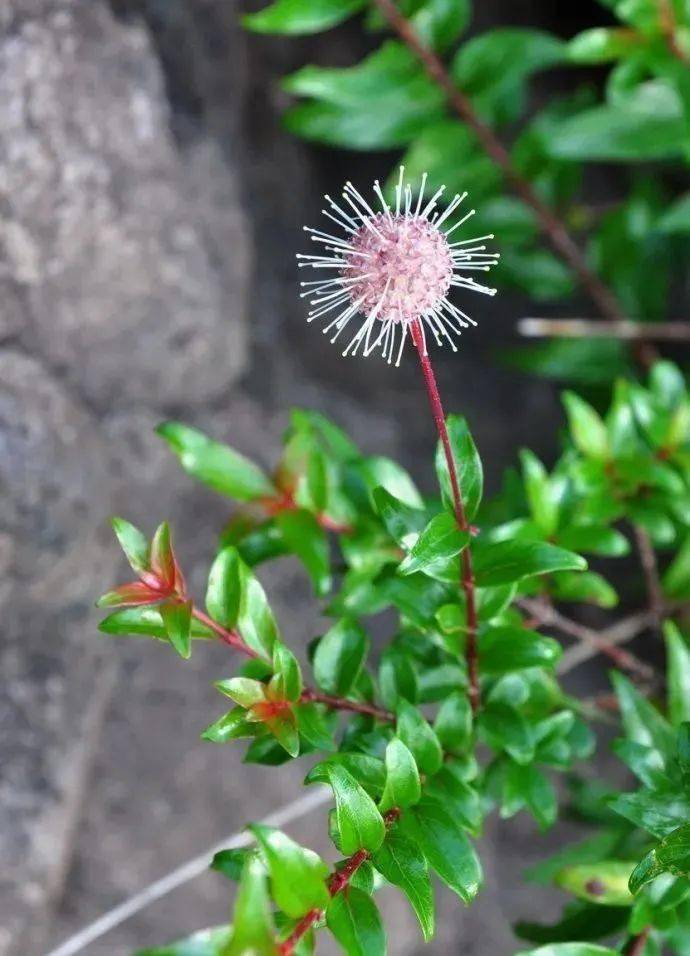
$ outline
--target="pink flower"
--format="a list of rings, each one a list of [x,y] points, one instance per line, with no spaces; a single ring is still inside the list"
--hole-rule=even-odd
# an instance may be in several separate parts
[[[308,321],[329,317],[323,333],[333,332],[333,343],[355,317],[359,317],[358,329],[342,353],[356,355],[361,346],[365,357],[380,346],[389,363],[393,360],[398,339],[396,366],[399,362],[411,323],[418,322],[423,334],[426,327],[440,346],[445,338],[456,351],[454,336],[475,322],[448,299],[453,287],[493,295],[496,290],[479,284],[468,272],[488,271],[500,254],[488,252],[482,243],[493,236],[451,241],[450,236],[476,212],[472,209],[451,223],[467,194],[457,194],[442,213],[436,206],[444,190],[443,186],[424,204],[425,174],[415,201],[409,184],[403,182],[404,171],[401,166],[394,211],[387,203],[377,180],[373,188],[382,208],[377,212],[348,181],[343,192],[345,209],[326,196],[330,209],[323,214],[339,226],[343,236],[304,227],[314,241],[325,246],[324,255],[299,255],[301,266],[335,271],[336,275],[301,284],[308,288],[301,295],[311,297]]]

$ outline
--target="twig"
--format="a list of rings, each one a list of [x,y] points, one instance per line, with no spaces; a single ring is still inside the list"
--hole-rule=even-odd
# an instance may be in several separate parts
[[[348,858],[340,869],[333,872],[328,882],[329,896],[333,897],[346,888],[359,867],[370,858],[371,854],[366,849],[360,849],[355,854]],[[290,935],[277,948],[281,956],[291,956],[302,938],[324,915],[323,910],[313,909],[301,918]],[[400,809],[393,808],[384,814],[384,821],[388,830],[400,817]]]
[[[642,569],[644,575],[650,612],[654,617],[657,629],[661,626],[664,610],[664,601],[656,555],[648,533],[639,525],[633,523],[633,530]]]
[[[625,956],[642,956],[651,932],[651,927],[646,927],[642,932],[630,940],[625,947],[624,952]]]
[[[305,702],[317,702],[322,703],[334,710],[351,711],[371,716],[384,722],[394,722],[395,718],[392,713],[369,703],[350,700],[351,699],[321,693],[310,687],[305,687],[300,699]],[[227,645],[249,657],[262,659],[259,654],[245,642],[238,631],[225,628],[196,607],[192,607],[192,616],[212,630]]]
[[[539,619],[543,625],[555,627],[563,633],[573,637],[589,647],[591,653],[587,656],[593,656],[598,653],[608,656],[618,668],[625,670],[644,680],[648,680],[654,677],[654,671],[652,667],[632,653],[617,646],[620,641],[612,641],[606,632],[598,632],[565,616],[551,606],[532,598],[522,598],[517,603],[531,614]],[[635,616],[631,638],[655,619],[647,614],[642,618]],[[564,667],[565,654],[560,663],[559,671],[569,670],[574,664]],[[646,625],[641,624],[646,620]]]
[[[643,611],[632,615],[601,631],[598,635],[599,639],[609,645],[617,645],[627,642],[654,625],[655,619],[649,611]],[[581,643],[567,649],[559,661],[558,672],[562,674],[566,673],[600,653],[599,648],[589,643]]]
[[[528,317],[520,320],[517,327],[519,334],[528,337],[591,338],[611,338],[630,341],[669,341],[690,343],[690,322],[682,321],[653,323],[639,322],[623,319],[615,321],[605,321],[582,318],[569,319]]]
[[[615,295],[589,267],[584,256],[564,225],[516,169],[508,152],[492,130],[477,116],[470,100],[455,84],[442,61],[418,36],[413,26],[397,8],[393,0],[373,0],[393,30],[422,64],[428,74],[444,93],[450,106],[475,134],[487,154],[503,172],[515,191],[534,212],[542,230],[557,253],[572,269],[592,300],[605,318],[615,321],[624,319],[624,313]]]
[[[671,53],[675,57],[682,63],[686,65],[690,64],[690,58],[678,41],[676,37],[676,18],[671,0],[659,0],[660,14],[660,22],[665,41]]]
[[[224,849],[235,849],[251,845],[254,841],[254,836],[244,830],[232,834],[198,856],[186,862],[103,915],[55,948],[46,956],[75,956],[97,940],[153,903],[207,870],[215,854]],[[331,799],[331,791],[325,788],[318,788],[312,793],[306,794],[280,808],[260,821],[267,826],[282,827],[308,814]]]
[[[458,527],[470,535],[471,531],[466,516],[456,470],[455,462],[446,425],[444,412],[433,369],[426,350],[424,335],[419,320],[415,320],[410,326],[412,339],[417,350],[433,416],[444,451],[448,469],[454,504],[455,516]],[[468,675],[468,694],[473,713],[478,711],[480,704],[480,692],[477,632],[478,622],[471,552],[469,545],[461,551],[461,585],[465,596],[467,611],[467,624],[465,650],[465,657]]]

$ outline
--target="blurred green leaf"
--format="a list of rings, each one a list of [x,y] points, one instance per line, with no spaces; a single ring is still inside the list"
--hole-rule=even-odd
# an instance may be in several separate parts
[[[196,429],[176,422],[165,422],[157,427],[156,431],[179,457],[182,467],[188,474],[221,493],[239,501],[249,501],[275,494],[275,489],[269,479],[254,463],[228,446],[212,440]]]
[[[330,591],[331,585],[329,550],[327,535],[314,516],[307,511],[301,510],[285,511],[277,516],[276,522],[289,549],[302,561],[312,580],[317,595],[323,597]]]
[[[365,6],[365,0],[309,0],[308,4],[300,0],[277,0],[256,13],[246,15],[241,19],[244,26],[256,32],[298,35],[316,33],[334,26],[353,15]]]
[[[355,621],[345,618],[339,621],[319,640],[314,654],[313,665],[316,682],[321,689],[330,694],[345,696],[350,692],[364,664],[369,648],[369,639],[365,632]]]
[[[312,909],[323,909],[328,905],[329,895],[325,880],[329,874],[329,868],[316,853],[300,846],[278,829],[258,824],[254,824],[249,828],[260,844],[268,866],[271,884],[272,897],[283,912],[293,918],[299,918]]]

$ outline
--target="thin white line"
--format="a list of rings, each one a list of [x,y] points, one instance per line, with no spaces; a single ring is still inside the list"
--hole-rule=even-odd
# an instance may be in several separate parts
[[[245,831],[240,831],[219,842],[199,856],[188,861],[117,906],[49,952],[46,956],[74,956],[89,945],[151,904],[202,873],[208,868],[214,855],[222,849],[233,849],[247,846],[254,842],[253,836]],[[280,827],[302,817],[312,810],[326,803],[331,796],[330,790],[320,788],[314,792],[304,795],[270,814],[260,822],[266,825]]]

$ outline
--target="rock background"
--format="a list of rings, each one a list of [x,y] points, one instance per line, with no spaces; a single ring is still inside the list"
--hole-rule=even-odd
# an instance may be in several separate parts
[[[347,363],[306,325],[297,292],[293,254],[301,244],[301,224],[317,217],[321,194],[347,177],[365,182],[386,173],[394,157],[349,156],[297,142],[281,131],[279,77],[307,61],[346,63],[363,51],[364,39],[349,26],[322,37],[292,40],[248,36],[239,29],[233,0],[5,0],[0,11],[0,596],[3,617],[0,765],[0,956],[37,956],[130,894],[228,833],[298,795],[303,767],[291,766],[278,773],[241,765],[239,751],[203,746],[197,736],[220,707],[210,684],[226,667],[222,648],[211,648],[184,666],[159,646],[98,638],[92,600],[123,571],[106,522],[117,511],[148,528],[164,517],[173,521],[183,561],[199,594],[226,504],[185,478],[151,432],[164,417],[182,417],[269,465],[291,404],[317,406],[345,426],[365,449],[398,456],[426,485],[433,439],[414,364],[394,371],[375,361]],[[553,387],[497,369],[490,355],[509,339],[526,302],[505,297],[482,304],[482,326],[458,356],[440,355],[439,375],[449,406],[464,409],[478,435],[492,487],[522,442],[548,455],[559,413]],[[509,829],[493,821],[484,842],[488,889],[470,911],[443,896],[441,927],[433,951],[503,956],[515,949],[508,923],[518,914],[537,915],[533,901],[513,884],[526,861],[546,850],[527,819]],[[224,919],[228,905],[226,884],[209,874],[159,903],[88,949],[90,956],[117,956]],[[297,647],[315,634],[319,621],[302,574],[283,562],[264,576],[287,639]],[[539,24],[571,33],[566,11],[535,0],[516,15],[508,3],[493,5],[495,21]],[[390,897],[393,953],[417,952],[417,933],[405,905]],[[294,826],[296,837],[324,849],[322,815]]]

